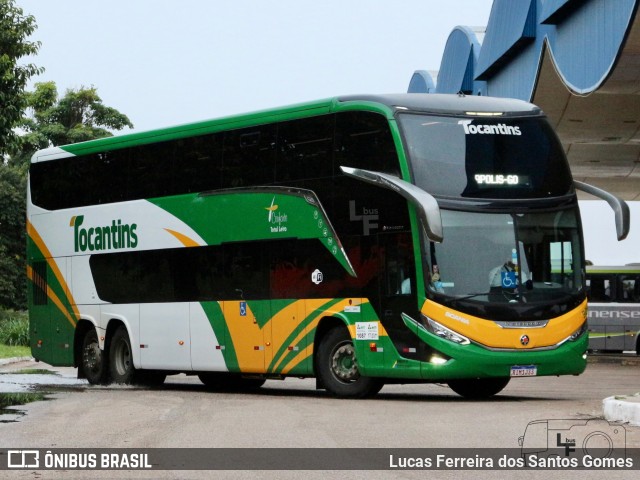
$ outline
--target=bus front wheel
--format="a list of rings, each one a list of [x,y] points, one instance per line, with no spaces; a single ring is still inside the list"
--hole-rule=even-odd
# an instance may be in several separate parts
[[[84,376],[90,384],[98,385],[106,383],[107,369],[105,355],[99,346],[98,336],[95,328],[91,328],[86,333],[83,339],[81,354],[81,366]]]
[[[343,327],[337,327],[330,330],[320,341],[316,360],[316,373],[323,386],[334,396],[346,398],[363,398],[375,395],[383,387],[383,382],[378,378],[360,376],[353,342],[347,329]]]
[[[458,394],[466,398],[473,399],[484,399],[492,397],[504,389],[510,380],[510,377],[500,377],[496,378],[462,379],[452,380],[447,383],[451,389]]]
[[[112,337],[109,352],[109,367],[111,378],[115,383],[124,384],[130,384],[134,383],[135,369],[133,364],[131,343],[126,328],[120,325]]]

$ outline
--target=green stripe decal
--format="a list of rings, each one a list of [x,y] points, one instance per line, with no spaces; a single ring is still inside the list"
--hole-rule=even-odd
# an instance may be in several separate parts
[[[232,341],[230,341],[230,334],[221,308],[219,302],[201,302],[201,305],[207,317],[218,340],[219,344],[225,344],[225,349],[221,351],[227,367],[231,371],[233,367],[237,370],[238,366],[238,362],[234,346]]]
[[[245,241],[287,239],[293,238],[306,239],[318,239],[332,254],[351,276],[356,275],[331,224],[314,193],[307,190],[291,190],[280,187],[268,188],[263,189],[245,189],[223,190],[216,193],[202,195],[192,194],[148,200],[191,227],[208,245],[217,245],[228,242],[234,242],[241,238]]]

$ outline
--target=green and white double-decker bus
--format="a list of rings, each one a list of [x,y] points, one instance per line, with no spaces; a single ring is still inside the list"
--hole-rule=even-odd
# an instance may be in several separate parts
[[[341,97],[273,110],[46,149],[32,156],[28,195],[28,268],[31,347],[35,358],[56,365],[74,365],[90,383],[162,382],[169,373],[195,374],[211,388],[239,389],[260,387],[267,378],[316,377],[317,386],[343,398],[373,395],[386,383],[439,382],[468,397],[486,397],[500,392],[512,377],[575,374],[584,371],[588,344],[583,243],[575,185],[607,198],[616,210],[620,238],[625,236],[629,221],[625,204],[597,189],[574,182],[558,139],[537,107],[521,101],[483,97],[404,94]]]

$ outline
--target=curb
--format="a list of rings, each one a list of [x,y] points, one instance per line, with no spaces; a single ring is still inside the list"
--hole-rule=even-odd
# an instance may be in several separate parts
[[[0,366],[16,363],[24,361],[28,361],[33,360],[33,357],[28,356],[30,357],[18,357],[6,358],[0,359]]]
[[[603,406],[604,416],[607,421],[612,421],[626,423],[635,426],[640,426],[640,392],[633,395],[614,396],[603,399]]]

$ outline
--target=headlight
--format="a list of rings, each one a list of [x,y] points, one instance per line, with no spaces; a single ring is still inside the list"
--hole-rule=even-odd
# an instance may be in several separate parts
[[[443,338],[460,345],[466,345],[470,344],[470,340],[467,338],[453,331],[430,318],[426,317],[428,324],[429,330],[438,337]]]
[[[574,341],[576,340],[586,332],[588,327],[586,320],[572,335],[567,338],[568,341]]]

